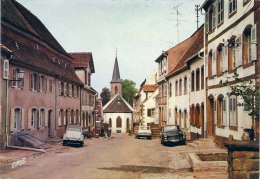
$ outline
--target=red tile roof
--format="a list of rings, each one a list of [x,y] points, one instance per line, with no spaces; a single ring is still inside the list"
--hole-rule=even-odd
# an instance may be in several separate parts
[[[92,53],[90,52],[72,52],[68,54],[73,57],[73,63],[74,67],[89,67],[91,69],[91,73],[95,73],[94,63],[93,60]]]
[[[174,66],[174,68],[166,75],[169,76],[173,73],[177,71],[186,65],[186,61],[188,60],[199,52],[203,47],[204,38],[203,37],[204,29],[204,25],[202,25],[190,38],[183,42],[183,46],[185,46],[185,49],[181,52],[183,53],[178,53],[178,60],[177,58],[175,59],[179,62]]]
[[[158,84],[154,84],[156,85],[144,85],[143,87],[143,91],[148,92],[153,92],[158,88]]]

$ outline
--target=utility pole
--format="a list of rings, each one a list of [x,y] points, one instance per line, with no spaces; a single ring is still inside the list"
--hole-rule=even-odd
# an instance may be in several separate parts
[[[196,23],[197,21],[197,30],[199,27],[199,23],[198,16],[199,18],[198,13],[199,9],[198,11],[200,5],[195,5],[195,8],[197,20]]]

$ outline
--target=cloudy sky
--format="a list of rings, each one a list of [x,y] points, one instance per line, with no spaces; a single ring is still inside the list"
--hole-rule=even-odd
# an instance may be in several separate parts
[[[117,48],[117,55],[121,79],[128,79],[135,82],[137,90],[148,75],[149,76],[157,66],[155,59],[160,55],[163,50],[167,50],[192,35],[197,29],[197,21],[195,5],[202,5],[205,0],[106,0],[16,0],[38,17],[67,52],[92,52],[95,68],[95,72],[92,76],[92,86],[100,95],[102,88],[106,87],[110,88],[110,82],[112,78],[113,69]],[[199,13],[199,26],[203,24],[203,20],[204,16]],[[178,27],[177,24],[177,16],[178,18]]]

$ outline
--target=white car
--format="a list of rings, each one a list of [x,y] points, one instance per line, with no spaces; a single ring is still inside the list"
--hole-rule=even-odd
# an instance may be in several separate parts
[[[66,129],[66,133],[63,136],[63,146],[64,146],[69,143],[77,143],[82,147],[83,147],[84,141],[84,136],[82,131],[82,127],[78,125],[68,125]]]
[[[141,137],[146,137],[146,138],[151,140],[152,138],[152,134],[151,130],[149,126],[138,126],[138,128],[135,132],[135,138],[139,139]]]

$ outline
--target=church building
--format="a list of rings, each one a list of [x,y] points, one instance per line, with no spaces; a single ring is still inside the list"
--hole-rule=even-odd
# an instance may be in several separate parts
[[[115,59],[113,74],[112,75],[112,79],[110,83],[111,85],[110,101],[109,101],[105,104],[103,108],[103,112],[104,122],[108,123],[112,129],[112,133],[128,133],[130,129],[131,130],[133,115],[133,109],[131,105],[122,97],[122,81],[120,78],[119,68],[118,64],[117,55]]]

